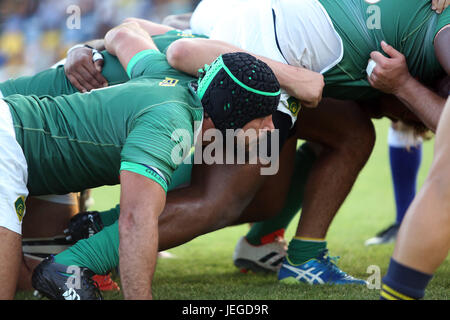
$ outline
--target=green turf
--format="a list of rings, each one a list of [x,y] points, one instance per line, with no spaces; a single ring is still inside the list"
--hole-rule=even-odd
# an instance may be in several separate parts
[[[241,226],[226,229],[197,239],[181,247],[169,251],[175,255],[177,259],[159,259],[154,279],[153,290],[155,299],[174,300],[291,300],[296,299],[319,300],[340,300],[379,299],[379,291],[357,286],[328,286],[288,285],[278,283],[275,275],[242,274],[234,267],[231,259],[235,244],[248,230],[248,226]],[[331,255],[341,255],[338,265],[345,271],[354,276],[367,279],[370,275],[366,273],[368,267],[374,265],[380,267],[382,276],[385,274],[394,245],[377,246],[368,248],[364,246],[364,241],[392,223],[395,218],[395,209],[388,157],[387,136],[389,121],[380,119],[376,124],[378,138],[374,152],[367,166],[361,174],[352,192],[339,212],[330,230],[327,238]],[[446,259],[428,288],[426,299],[442,299],[446,300],[450,298],[450,258]],[[108,209],[116,204],[119,198],[119,188],[107,188],[96,189],[94,193],[96,210]],[[427,142],[424,147],[424,159],[420,175],[420,185],[424,180],[432,160],[433,142]],[[297,223],[298,217],[287,231],[287,240],[292,239]],[[122,298],[120,294],[106,294],[106,299],[117,299]],[[19,294],[18,299],[31,299],[31,294]]]

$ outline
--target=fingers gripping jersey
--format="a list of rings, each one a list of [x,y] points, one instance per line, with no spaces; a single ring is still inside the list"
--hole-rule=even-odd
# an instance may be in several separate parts
[[[181,150],[184,156],[190,150],[193,142],[194,123],[202,121],[203,109],[197,96],[189,87],[192,78],[171,68],[163,54],[155,53],[142,57],[134,66],[130,73],[131,79],[128,83],[93,91],[87,94],[78,93],[56,97],[45,97],[13,95],[4,100],[9,104],[12,113],[17,140],[22,147],[29,169],[28,187],[30,195],[63,194],[101,186],[118,184],[121,163],[131,163],[156,168],[162,173],[166,182],[170,184],[172,175],[177,166],[172,157],[173,150]],[[172,134],[178,129],[190,134],[181,137]],[[166,189],[163,182],[157,181]]]
[[[425,83],[436,78],[443,72],[434,54],[433,40],[436,33],[450,22],[450,9],[446,9],[440,16],[431,10],[431,0],[381,0],[372,6],[364,0],[311,0],[295,1],[261,0],[257,2],[253,0],[235,0],[231,2],[225,2],[218,0],[203,0],[192,17],[191,26],[194,32],[202,31],[216,39],[228,41],[249,51],[278,61],[324,73],[325,83],[324,96],[342,99],[368,99],[379,96],[379,92],[371,87],[367,80],[366,67],[372,51],[382,51],[380,43],[383,39],[406,56],[411,73]],[[297,115],[289,108],[300,105],[296,100],[284,95],[279,109],[290,114],[294,120]],[[343,56],[332,35],[335,31],[343,46]],[[325,9],[326,18],[321,16],[319,8]],[[278,16],[274,24],[272,12]],[[328,25],[331,29],[321,29]],[[324,43],[325,47],[320,47],[319,43]],[[332,69],[327,70],[327,63]],[[339,61],[334,60],[340,56]]]

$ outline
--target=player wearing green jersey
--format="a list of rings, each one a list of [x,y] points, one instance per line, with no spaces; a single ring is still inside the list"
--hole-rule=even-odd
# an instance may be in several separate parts
[[[56,254],[72,243],[60,239],[71,217],[80,211],[75,194],[68,195],[48,195],[28,198],[26,203],[28,212],[23,222],[23,247],[25,256],[19,283],[18,290],[32,290],[31,281],[32,270],[40,261],[41,255]],[[75,79],[71,76],[67,77],[64,71],[65,66],[60,65],[31,77],[23,77],[16,79],[11,79],[0,84],[0,96],[8,97],[15,94],[26,95],[46,95],[55,96],[87,91],[83,87],[79,90],[68,80]],[[104,73],[96,76],[101,79],[95,84],[102,88],[103,83],[118,84],[130,81],[129,77],[117,58],[103,50],[101,59],[96,64],[102,63]],[[172,31],[165,34],[153,36],[156,45],[161,51],[165,51],[169,44],[178,39],[193,36],[189,34],[176,31]],[[79,72],[89,72],[83,68],[79,68]],[[89,51],[90,62],[92,62],[92,55]]]
[[[71,94],[79,91],[87,91],[84,87],[77,89],[69,80],[73,77],[69,74],[67,77],[63,69],[68,68],[67,64],[64,66],[61,65],[53,69],[46,70],[32,77],[25,77],[17,79],[12,79],[4,83],[0,84],[0,90],[6,95],[18,94],[27,95],[35,94],[39,95],[56,96],[63,94]],[[265,59],[269,66],[274,69],[280,80],[281,85],[287,90],[298,90],[299,85],[306,86],[311,85],[307,77],[314,73],[309,71],[292,67],[279,63]],[[117,58],[103,50],[102,69],[102,80],[96,83],[102,87],[104,82],[114,86],[130,80]],[[167,27],[162,28],[159,24],[156,29],[148,34],[154,34],[153,39],[158,48],[164,52],[170,44],[178,39],[198,37],[189,33],[170,29],[166,34],[158,35],[155,33],[165,31]],[[181,243],[189,240],[199,234],[198,229],[193,232],[183,227],[184,233],[177,237],[178,232],[169,236],[169,233],[165,232],[170,240],[168,244],[162,246],[172,246],[172,243]],[[169,187],[173,188],[179,184],[188,184],[190,179],[185,177],[190,177],[192,166],[183,166],[179,174],[175,174],[175,182]],[[92,65],[86,67],[94,66],[91,50],[83,47],[69,52],[69,57],[75,53],[81,53],[88,52],[87,59]],[[322,90],[320,89],[321,77],[315,76],[311,78],[311,82],[318,81],[317,89],[319,97]],[[303,73],[302,82],[293,82],[289,80],[296,76]],[[171,197],[171,193],[169,193],[168,204],[175,203],[178,198],[177,196]],[[33,217],[41,212],[35,212],[34,208],[28,208],[30,213],[27,217]],[[33,261],[27,261],[31,271],[37,263]],[[191,197],[192,201],[196,200],[201,201],[206,200],[205,197],[197,198]],[[20,277],[24,279],[28,279],[28,275],[24,272]],[[34,225],[35,230],[40,228],[41,222]],[[200,231],[201,234],[206,231]],[[83,70],[86,68],[78,68]]]
[[[24,204],[27,195],[64,194],[104,185],[121,184],[121,246],[120,251],[124,290],[127,298],[151,298],[151,285],[158,239],[157,220],[165,204],[166,192],[177,164],[171,154],[175,149],[184,157],[195,142],[199,132],[215,127],[220,130],[241,128],[272,129],[271,117],[279,100],[279,83],[268,66],[247,54],[225,55],[218,59],[197,83],[192,77],[172,69],[147,33],[134,24],[126,24],[110,31],[105,39],[108,52],[117,57],[131,79],[128,83],[85,93],[57,96],[29,96],[13,95],[1,101],[2,177],[7,177],[8,182],[2,180],[0,266],[0,299],[12,298],[16,284],[20,257],[20,244],[21,222],[26,211]],[[228,68],[235,70],[235,62],[243,66],[254,66],[253,82],[234,75]],[[213,94],[218,97],[225,95],[229,106],[224,112],[222,107],[209,98]],[[251,104],[257,98],[259,102],[256,111]],[[143,242],[139,240],[150,235],[149,241]],[[189,135],[180,136],[180,129]],[[267,81],[262,83],[259,77],[263,77]],[[260,89],[251,89],[256,84]],[[140,274],[136,280],[136,270]]]
[[[191,61],[189,62],[195,61],[192,59],[196,57],[189,57],[187,62],[188,62]],[[187,65],[185,63],[181,63],[179,66],[182,67]],[[194,52],[196,56],[197,55],[199,51],[195,51],[195,50],[191,52]],[[197,68],[195,67],[191,70],[193,70]],[[327,222],[329,223],[332,221],[330,220]],[[184,55],[179,55],[182,56],[187,57]],[[171,241],[174,241],[172,238]],[[343,82],[345,82],[344,79]],[[358,85],[355,86],[358,87]],[[324,230],[320,231],[323,232],[323,231]],[[228,222],[229,223],[232,221]],[[163,242],[166,243],[168,242]],[[163,247],[166,248],[168,247]],[[190,71],[192,72],[194,71]],[[344,75],[345,77],[345,74]]]
[[[331,25],[342,42],[340,60],[332,67],[324,65],[315,69],[323,71],[326,84],[324,92],[325,97],[365,100],[381,97],[381,93],[370,86],[375,82],[367,78],[366,67],[370,57],[379,63],[371,77],[381,75],[381,68],[401,63],[401,69],[406,71],[406,78],[417,77],[426,84],[444,74],[444,69],[450,59],[446,47],[449,31],[445,28],[449,21],[449,10],[445,11],[439,16],[432,12],[428,2],[394,1],[382,1],[377,4],[383,23],[377,28],[369,28],[367,22],[371,16],[369,5],[363,1],[320,1],[319,8],[316,1],[272,1],[272,8],[278,17],[275,23],[275,38],[268,37],[273,43],[271,47],[277,47],[285,60],[289,63],[295,65],[301,61],[315,61],[308,55],[311,51],[325,56],[315,64],[321,61],[334,61],[332,53],[331,58],[327,58],[327,50],[318,50],[316,42],[324,41],[325,33],[302,33],[302,29],[313,31],[319,29],[314,24],[321,4],[331,20],[324,23]],[[335,212],[328,210],[325,216],[311,209],[312,204],[305,197],[305,205],[297,235],[290,248],[291,258],[296,265],[313,258],[310,252],[323,252],[326,245],[324,239]],[[240,19],[234,19],[233,25],[225,18],[215,24],[210,34],[212,38],[230,41],[239,47],[249,50],[265,50],[267,45],[262,38],[265,34],[257,41],[252,41],[255,37],[251,30],[259,28],[260,16],[254,13],[256,6],[250,6],[233,9],[241,14]],[[408,85],[412,85],[407,94],[401,94],[409,100],[401,99],[432,129],[435,128],[445,100],[416,81],[408,81]],[[194,55],[198,51],[193,42],[184,41],[177,44],[182,47],[176,55],[182,60],[188,53]],[[190,72],[189,64],[195,65],[195,60],[188,59],[187,65],[184,61],[174,66]],[[384,49],[386,53],[396,55],[389,59],[373,51]],[[380,41],[384,39],[391,43],[404,53],[394,52],[392,47]],[[398,83],[391,82],[389,88],[397,94]],[[394,77],[400,73],[391,71],[390,77],[401,81],[404,77]],[[199,47],[207,45],[207,41],[197,41]],[[330,201],[324,202],[313,193],[317,201],[330,205]],[[273,259],[264,265],[268,267],[277,259]],[[288,30],[300,30],[300,36]],[[309,47],[303,43],[313,39]],[[297,42],[302,50],[294,48]],[[270,255],[271,252],[265,252],[260,256]],[[267,226],[266,230],[278,231]],[[220,44],[215,47],[220,53]],[[265,14],[270,19],[274,18],[269,14]],[[245,46],[251,44],[257,48]],[[401,10],[395,9],[400,4]],[[274,54],[268,49],[267,54]],[[286,41],[290,36],[292,41]],[[389,74],[391,68],[384,74]],[[325,44],[332,44],[331,40]],[[336,171],[333,167],[333,176]],[[272,186],[278,189],[279,185]]]

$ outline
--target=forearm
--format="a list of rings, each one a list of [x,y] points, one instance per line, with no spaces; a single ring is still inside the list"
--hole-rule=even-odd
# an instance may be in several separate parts
[[[152,22],[151,21],[137,18],[128,18],[124,20],[124,23],[132,23],[132,22],[136,23],[151,36],[159,35],[164,34],[175,29],[171,27],[166,25],[165,25]]]
[[[152,299],[151,285],[153,276],[155,270],[158,248],[158,223],[156,218],[139,219],[138,216],[146,217],[145,212],[139,213],[140,212],[131,213],[124,210],[123,209],[119,221],[120,242],[119,251],[121,276],[121,280],[125,299],[130,300],[143,300]]]
[[[99,51],[101,51],[105,50],[105,44],[104,39],[95,39],[97,40],[93,40],[86,42],[86,46],[87,45]]]
[[[135,300],[152,299],[151,284],[156,264],[158,245],[158,219],[164,208],[166,200],[166,194],[163,188],[156,182],[151,179],[129,171],[121,171],[121,198],[120,200],[121,212],[119,220],[119,232],[120,236],[119,255],[122,285],[124,293],[126,299]]]
[[[264,62],[273,70],[281,86],[288,91],[290,90],[294,79],[303,78],[306,82],[311,74],[311,71],[301,68],[295,67],[275,61],[271,59],[256,55],[240,48],[222,41],[203,39],[184,39],[174,42],[168,49],[167,54],[167,58],[172,67],[197,77],[198,70],[204,67],[205,64],[210,64],[216,60],[219,56],[227,53],[244,52],[250,54]]]
[[[398,98],[410,108],[431,131],[436,132],[437,127],[446,102],[447,101],[423,85],[418,81],[411,77],[395,94]]]

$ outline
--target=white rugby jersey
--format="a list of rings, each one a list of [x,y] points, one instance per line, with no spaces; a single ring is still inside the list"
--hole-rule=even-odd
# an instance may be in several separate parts
[[[325,73],[341,61],[343,56],[343,46],[341,38],[335,30],[328,14],[318,0],[230,0],[226,1],[218,0],[203,0],[196,9],[192,17],[191,24],[192,32],[207,35],[212,39],[225,41],[255,54],[297,67],[302,67],[320,73]],[[290,115],[295,123],[299,109],[296,103],[289,100],[290,96],[285,92],[283,92],[279,110]]]

